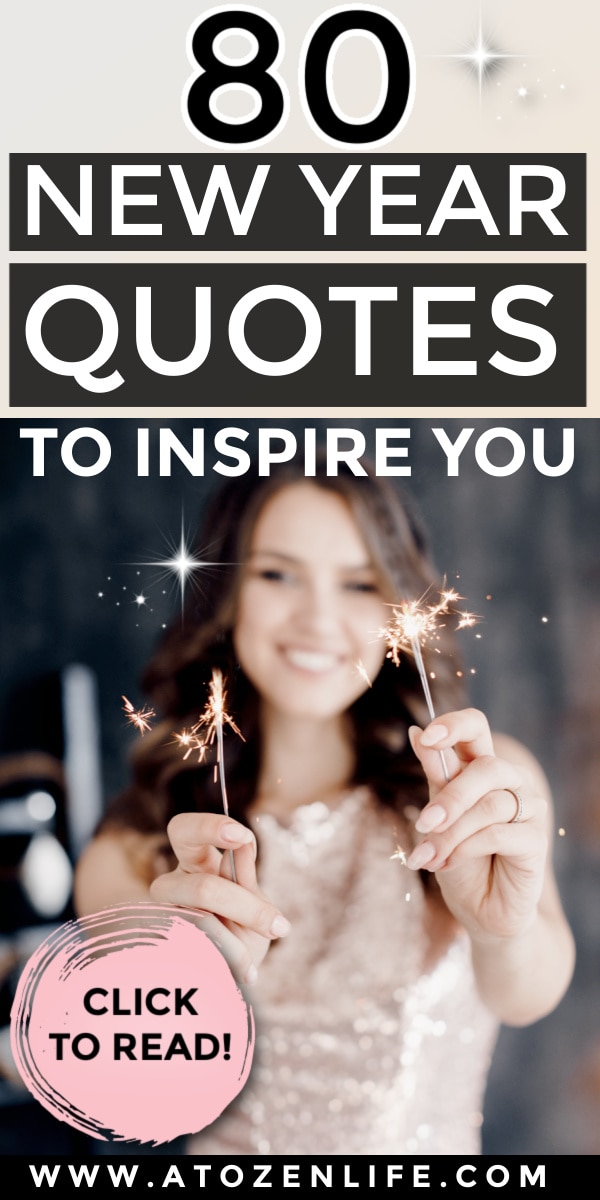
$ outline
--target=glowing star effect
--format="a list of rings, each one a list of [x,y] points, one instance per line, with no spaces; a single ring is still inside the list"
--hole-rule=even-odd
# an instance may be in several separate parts
[[[139,595],[135,595],[133,603],[134,603],[139,607],[145,606],[147,602],[147,598],[141,592]]]
[[[137,566],[158,568],[161,574],[174,577],[178,586],[180,595],[182,618],[184,609],[186,590],[188,583],[192,582],[195,573],[206,570],[210,568],[230,565],[226,563],[206,560],[195,556],[192,552],[191,546],[186,536],[182,514],[182,520],[180,538],[177,544],[166,539],[171,553],[157,560],[149,560],[129,564]],[[145,598],[142,602],[136,595],[135,603],[145,603]]]
[[[478,31],[475,41],[462,52],[439,56],[461,61],[478,80],[479,97],[481,102],[483,86],[489,81],[492,76],[502,69],[505,60],[522,59],[524,54],[510,54],[500,51],[497,47],[491,36],[483,32],[481,9],[480,7]]]
[[[155,710],[148,706],[145,706],[137,711],[127,697],[123,695],[123,711],[126,713],[128,721],[139,731],[142,736],[151,729],[151,722],[155,715]]]

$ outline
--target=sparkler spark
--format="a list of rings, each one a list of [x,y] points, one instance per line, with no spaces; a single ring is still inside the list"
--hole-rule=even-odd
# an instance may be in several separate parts
[[[477,615],[469,612],[465,612],[460,615],[456,628],[459,630],[471,627],[476,624],[479,619]]]
[[[392,615],[389,624],[379,631],[379,636],[385,638],[388,645],[388,656],[392,658],[395,665],[399,665],[401,652],[411,651],[414,655],[414,642],[421,646],[435,639],[439,629],[445,626],[438,621],[441,616],[454,615],[458,616],[457,630],[474,626],[481,618],[475,613],[455,610],[456,603],[462,599],[456,590],[443,588],[439,594],[440,598],[438,603],[426,604],[426,594],[419,599],[391,605]]]
[[[396,843],[396,851],[390,856],[390,860],[399,860],[401,866],[407,866],[407,855],[399,843]]]
[[[372,688],[372,683],[369,677],[365,667],[360,658],[355,665],[357,671],[359,675],[370,688]]]
[[[428,677],[422,654],[422,646],[436,637],[440,625],[439,620],[440,616],[450,615],[453,607],[461,598],[455,590],[443,588],[440,593],[440,601],[436,604],[425,604],[425,595],[418,600],[402,602],[398,605],[391,605],[392,617],[387,626],[379,631],[379,636],[385,638],[388,648],[388,657],[392,659],[394,665],[399,666],[401,653],[411,652],[416,662],[430,719],[435,720],[435,714]],[[473,613],[459,613],[458,629],[470,627],[476,623],[479,618]],[[450,779],[444,752],[440,749],[439,754],[446,782]]]
[[[151,729],[151,722],[155,715],[155,710],[148,706],[144,706],[142,709],[136,710],[133,705],[126,696],[122,695],[123,705],[123,711],[126,713],[128,721],[139,731],[142,736]]]
[[[184,750],[183,757],[184,762],[194,752],[198,752],[198,762],[201,762],[206,752],[207,747],[207,743],[201,738],[191,729],[184,729],[180,732],[175,732],[173,736],[172,742]]]
[[[191,727],[194,733],[202,727],[206,727],[206,741],[210,746],[217,737],[218,749],[219,753],[223,747],[219,739],[219,732],[222,732],[224,724],[229,724],[236,734],[244,741],[246,740],[226,709],[227,694],[225,688],[222,672],[218,669],[213,669],[212,678],[209,687],[209,696],[204,710],[195,726]]]

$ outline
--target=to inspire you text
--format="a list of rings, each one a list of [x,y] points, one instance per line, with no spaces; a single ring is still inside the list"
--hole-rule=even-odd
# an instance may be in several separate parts
[[[336,476],[341,468],[348,469],[356,476],[367,475],[366,460],[374,466],[376,476],[411,477],[413,467],[410,451],[411,427],[370,426],[368,439],[362,429],[334,425],[318,432],[316,426],[293,427],[253,425],[252,429],[232,425],[218,428],[195,426],[187,430],[184,439],[169,426],[137,426],[130,467],[138,477],[202,476],[212,472],[225,477],[241,477],[253,468],[261,476],[269,476],[280,464],[293,461],[302,463],[306,478],[317,475],[317,459],[324,456],[327,475]],[[464,466],[469,471],[474,463],[484,474],[497,477],[511,476],[526,466],[547,477],[558,477],[570,472],[575,460],[575,427],[558,427],[553,422],[551,430],[534,426],[526,435],[510,426],[494,426],[478,433],[472,425],[448,431],[442,426],[432,426],[430,432],[438,447],[440,470],[449,477],[459,477]],[[33,425],[19,428],[20,439],[31,443],[31,475],[43,478],[59,458],[66,471],[85,478],[102,474],[112,465],[112,442],[106,428],[79,426],[64,432],[57,427]]]

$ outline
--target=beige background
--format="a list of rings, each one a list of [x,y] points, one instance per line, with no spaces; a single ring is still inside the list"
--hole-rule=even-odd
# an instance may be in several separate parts
[[[599,6],[589,0],[501,0],[388,0],[384,6],[401,18],[412,40],[418,67],[414,111],[400,134],[384,148],[391,152],[420,154],[437,151],[540,152],[588,152],[588,254],[446,254],[443,261],[589,261],[588,303],[589,353],[587,409],[551,409],[552,417],[600,416],[594,335],[600,301],[597,211],[600,189],[597,143]],[[4,21],[2,199],[7,248],[8,152],[138,152],[179,154],[203,150],[187,129],[180,114],[180,95],[190,70],[185,51],[186,34],[193,21],[213,4],[184,0],[168,6],[158,0],[106,0],[101,4],[71,0],[27,0],[6,10]],[[263,7],[283,25],[287,50],[280,70],[291,92],[291,113],[285,130],[268,149],[315,154],[330,149],[309,128],[298,101],[296,73],[302,39],[314,18],[335,4],[316,0],[293,5],[287,0],[267,0]],[[436,253],[334,254],[135,254],[7,254],[6,261],[271,261],[442,261]],[[339,98],[347,111],[365,111],[374,100],[374,58],[361,47],[359,91],[356,86],[356,42],[339,57]],[[512,56],[481,90],[462,62],[449,56],[470,48],[476,36],[480,9],[484,31],[493,37],[497,49]],[[51,415],[48,409],[8,409],[8,271],[4,271],[0,299],[3,372],[0,381],[0,416],[23,418]],[[250,414],[233,406],[223,408],[150,410],[146,415],[229,416]],[[448,416],[448,410],[380,407],[372,415]],[[539,409],[511,409],[508,386],[506,408],[480,410],[487,417],[545,416]],[[85,405],[85,417],[136,416],[141,412],[120,407],[96,409]],[[325,415],[327,402],[318,407],[280,409],[286,416]],[[345,416],[363,415],[363,410],[348,408]],[[67,408],[52,415],[78,416]],[[477,416],[474,409],[453,414]]]

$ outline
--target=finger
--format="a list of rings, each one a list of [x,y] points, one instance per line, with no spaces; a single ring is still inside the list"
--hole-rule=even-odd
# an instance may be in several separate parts
[[[545,859],[548,846],[548,841],[543,830],[532,824],[515,827],[505,823],[491,825],[478,831],[470,837],[460,842],[448,857],[445,863],[436,869],[441,872],[446,873],[476,859],[497,856],[518,863],[523,867],[530,865],[532,873],[538,873],[539,863]],[[543,883],[543,877],[540,871],[540,891]]]
[[[229,920],[270,939],[285,936],[290,928],[290,924],[280,911],[262,896],[256,894],[221,876],[201,871],[187,871],[178,866],[174,871],[155,879],[150,888],[150,894],[154,900],[205,911],[214,914],[222,920]]]
[[[459,775],[465,764],[481,756],[492,756],[494,752],[492,736],[485,714],[475,709],[464,709],[437,717],[423,730],[413,727],[408,731],[414,752],[419,759],[427,776],[433,800],[448,781]]]
[[[518,823],[514,820],[516,812],[514,795],[509,791],[503,790],[486,795],[448,828],[446,832],[430,832],[424,841],[419,844],[408,859],[408,865],[412,868],[425,868],[431,871],[438,871],[441,867],[456,859],[456,853],[464,843],[474,844],[473,838],[491,828],[503,831],[502,844],[509,845],[513,855],[519,853],[521,847],[527,844],[530,831],[541,847],[548,843],[542,802],[528,798],[526,808],[527,814]],[[522,835],[525,828],[528,836]],[[498,852],[490,849],[489,853]]]
[[[482,804],[481,817],[486,817],[488,808],[493,814],[498,811],[500,815],[494,819],[510,821],[516,812],[515,799],[507,789],[517,789],[522,786],[522,773],[516,765],[494,756],[485,756],[473,760],[461,772],[436,794],[420,814],[415,825],[418,832],[427,833],[434,831],[441,832],[450,827],[474,806]],[[499,793],[499,800],[490,798],[490,793]],[[529,815],[534,815],[530,804]],[[489,822],[480,820],[480,824]]]
[[[423,731],[420,738],[421,746],[427,748],[446,749],[455,748],[459,758],[468,761],[483,755],[493,755],[494,751],[492,735],[487,719],[481,711],[473,708],[467,708],[436,717]]]
[[[183,813],[175,816],[168,824],[167,833],[172,846],[181,867],[184,871],[193,872],[206,869],[207,847],[221,849],[235,849],[243,845],[256,845],[253,833],[245,826],[221,814],[205,813]],[[211,861],[215,862],[213,854]]]
[[[242,846],[234,852],[235,870],[237,883],[244,888],[257,894],[261,894],[256,874],[256,848],[255,843]],[[221,857],[221,874],[230,879],[232,878],[231,863],[231,855],[225,852]]]
[[[421,740],[423,733],[416,725],[408,729],[409,738],[414,752],[421,763],[429,784],[431,797],[434,798],[450,779],[454,778],[461,771],[461,763],[452,749],[440,751],[423,747]]]
[[[207,934],[224,956],[234,976],[241,981],[247,983],[254,983],[257,977],[257,971],[248,946],[231,932],[227,928],[217,917],[209,913],[195,913],[196,923],[201,930]]]

